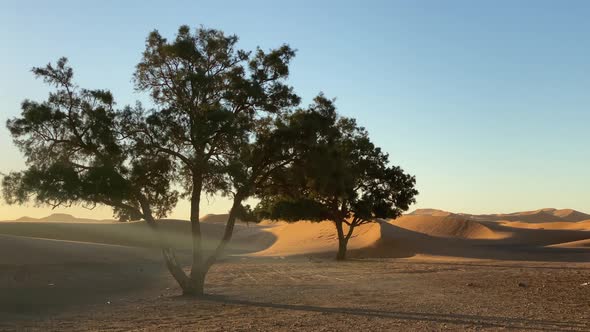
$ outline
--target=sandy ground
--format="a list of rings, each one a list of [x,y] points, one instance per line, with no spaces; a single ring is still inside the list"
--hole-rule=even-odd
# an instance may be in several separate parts
[[[45,298],[58,303],[53,306],[46,306],[33,313],[5,315],[0,324],[0,330],[30,330],[43,331],[142,330],[229,331],[275,330],[280,331],[305,330],[309,331],[392,330],[483,330],[590,331],[590,286],[581,286],[590,280],[590,263],[569,264],[501,261],[467,261],[421,258],[408,259],[367,259],[341,263],[320,259],[262,259],[246,258],[216,265],[208,278],[208,298],[198,300],[179,297],[173,281],[163,272],[150,283],[135,284],[138,272],[118,267],[116,271],[97,267],[53,271],[57,275],[64,274],[79,280],[86,278],[88,273],[102,273],[91,278],[101,279],[112,278],[110,286],[97,289],[91,298],[67,299],[78,302],[74,307],[64,307],[60,297],[64,289],[44,294]],[[67,286],[71,290],[85,289],[83,283]],[[149,280],[147,269],[141,281]]]
[[[415,216],[361,226],[351,240],[350,262],[333,262],[336,240],[331,223],[239,225],[228,257],[214,267],[208,276],[206,290],[209,295],[202,300],[178,296],[178,289],[164,267],[151,233],[144,223],[0,222],[0,263],[0,331],[184,330],[188,331],[269,330],[339,331],[362,330],[380,331],[479,330],[590,331],[590,232],[583,230],[587,221],[567,222],[561,219],[523,225],[512,222],[476,220],[438,213]],[[162,224],[167,237],[178,249],[181,261],[188,261],[188,223],[171,219]],[[202,225],[211,248],[223,228],[218,215]],[[573,214],[558,212],[571,218]]]

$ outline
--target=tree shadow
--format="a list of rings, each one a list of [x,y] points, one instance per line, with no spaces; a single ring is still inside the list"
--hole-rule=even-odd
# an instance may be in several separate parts
[[[208,295],[200,300],[225,304],[275,309],[312,312],[369,317],[397,319],[397,320],[431,322],[439,324],[451,324],[474,325],[479,327],[516,328],[520,330],[568,331],[573,329],[586,330],[590,328],[590,322],[547,320],[494,316],[490,316],[459,314],[450,314],[402,311],[390,311],[361,308],[328,307],[261,302],[246,300],[234,299],[229,297],[218,295]],[[177,298],[189,301],[200,301],[193,299],[188,299],[184,297]]]

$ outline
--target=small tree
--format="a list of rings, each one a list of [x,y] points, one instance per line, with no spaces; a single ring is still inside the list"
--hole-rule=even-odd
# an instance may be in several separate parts
[[[265,187],[265,191],[260,193],[262,200],[255,210],[259,218],[284,219],[291,221],[304,220],[320,221],[329,219],[334,222],[338,236],[339,243],[337,260],[345,260],[348,241],[356,227],[373,221],[377,218],[396,218],[414,202],[418,193],[415,189],[415,178],[407,174],[398,166],[389,166],[389,156],[371,142],[365,129],[357,125],[354,119],[337,116],[333,102],[320,95],[311,111],[314,116],[322,115],[323,125],[313,137],[313,142],[306,145],[305,156],[275,175],[270,180],[273,184]]]

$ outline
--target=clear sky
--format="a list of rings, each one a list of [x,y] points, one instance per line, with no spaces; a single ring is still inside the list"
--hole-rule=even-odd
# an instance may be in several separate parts
[[[571,208],[590,212],[590,1],[584,1],[311,1],[20,1],[0,0],[0,118],[2,122],[19,114],[21,101],[26,98],[39,100],[46,97],[46,87],[31,76],[30,69],[66,55],[75,69],[77,82],[86,88],[109,88],[122,106],[147,97],[134,92],[131,77],[149,32],[155,29],[172,38],[179,25],[204,26],[239,35],[241,48],[251,49],[258,45],[267,50],[286,42],[298,50],[292,69],[291,83],[307,103],[319,90],[336,99],[341,114],[354,117],[368,129],[374,141],[390,154],[392,161],[416,176],[420,194],[415,208],[438,208],[452,211],[477,213],[508,212],[546,207]],[[13,146],[3,123],[0,129],[1,172],[21,169],[24,165],[22,156]],[[0,220],[27,215],[40,217],[49,213],[49,209],[0,205]],[[224,213],[229,207],[223,199],[211,198],[203,208],[206,213]],[[109,209],[88,210],[74,208],[66,211],[79,216],[110,217]],[[182,203],[172,216],[186,219],[189,214],[187,205]]]

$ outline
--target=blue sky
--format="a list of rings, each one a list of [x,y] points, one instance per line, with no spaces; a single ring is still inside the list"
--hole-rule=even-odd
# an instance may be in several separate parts
[[[320,91],[336,99],[341,114],[354,117],[368,129],[374,141],[390,154],[392,161],[416,176],[420,193],[417,206],[476,213],[507,212],[545,207],[566,207],[589,211],[590,164],[590,61],[590,1],[259,1],[0,1],[0,118],[1,122],[20,113],[20,103],[24,98],[39,99],[46,97],[46,87],[31,76],[30,69],[67,55],[76,72],[77,83],[86,88],[110,88],[121,106],[147,97],[134,92],[131,75],[144,47],[144,41],[150,30],[157,29],[165,36],[172,37],[179,25],[206,26],[237,34],[242,48],[251,49],[258,45],[266,50],[287,43],[298,50],[290,81],[307,103]],[[23,168],[23,160],[2,125],[0,129],[1,172]],[[0,205],[0,220],[27,214],[41,217],[48,209],[19,208]],[[204,211],[222,213],[229,208],[224,199],[212,198]],[[94,210],[71,209],[72,214],[109,217],[109,209]],[[186,218],[189,210],[182,204],[173,216]]]

